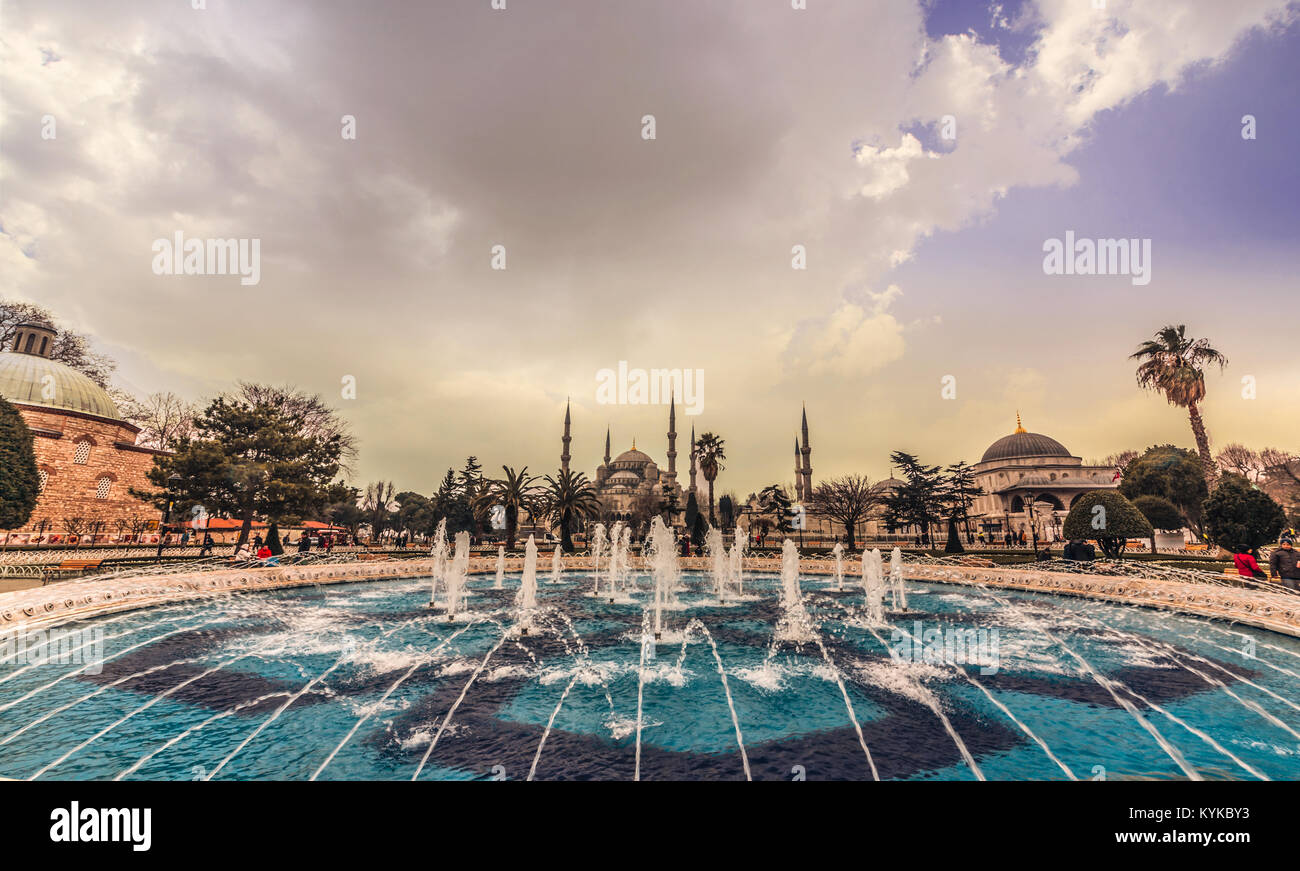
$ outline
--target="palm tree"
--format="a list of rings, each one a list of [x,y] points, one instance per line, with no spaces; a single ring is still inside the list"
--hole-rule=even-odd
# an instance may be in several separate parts
[[[1198,406],[1206,394],[1203,368],[1216,363],[1222,370],[1227,364],[1227,358],[1206,340],[1186,337],[1184,325],[1167,325],[1156,333],[1154,339],[1145,341],[1130,358],[1142,361],[1136,372],[1138,385],[1162,393],[1170,404],[1187,410],[1207,484],[1212,490],[1217,478],[1217,469],[1210,452],[1209,441]]]
[[[583,473],[561,470],[557,477],[546,476],[547,488],[542,496],[544,513],[561,528],[561,547],[567,554],[574,551],[571,535],[572,521],[583,521],[599,518],[602,507],[594,488]]]
[[[719,473],[725,468],[721,462],[726,459],[724,440],[713,433],[706,432],[699,437],[695,446],[698,465],[708,484],[709,498],[709,521],[711,526],[717,526],[714,511],[714,483]]]
[[[523,467],[517,474],[511,467],[503,465],[504,478],[485,482],[472,506],[477,516],[482,517],[495,505],[502,505],[505,510],[506,532],[506,547],[510,550],[514,550],[517,534],[519,513],[521,509],[530,511],[534,508],[538,494],[535,482],[538,477],[527,475],[527,467]]]

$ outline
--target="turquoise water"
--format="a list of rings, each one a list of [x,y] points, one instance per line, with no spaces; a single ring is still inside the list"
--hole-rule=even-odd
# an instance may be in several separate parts
[[[1159,612],[1063,598],[909,582],[908,610],[875,627],[863,620],[861,588],[838,592],[823,578],[803,578],[803,597],[816,637],[782,638],[776,577],[747,578],[748,601],[718,605],[707,577],[685,573],[680,610],[665,611],[663,639],[642,649],[649,578],[633,604],[613,604],[590,596],[591,578],[574,572],[558,585],[539,583],[539,612],[528,635],[512,632],[517,575],[495,591],[492,577],[471,579],[468,609],[454,624],[430,608],[428,580],[330,586],[237,596],[116,615],[67,627],[103,644],[100,667],[17,658],[0,664],[0,777],[51,779],[406,779],[613,779],[909,779],[1300,778],[1300,644],[1284,636]],[[967,648],[935,647],[913,659],[904,631],[924,640],[964,637]]]

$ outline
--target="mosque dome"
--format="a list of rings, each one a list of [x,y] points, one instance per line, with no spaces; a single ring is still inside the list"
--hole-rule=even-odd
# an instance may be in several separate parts
[[[121,420],[121,415],[107,392],[84,373],[46,356],[50,347],[53,331],[41,326],[24,324],[18,327],[14,350],[0,353],[0,395],[11,402],[34,407],[77,412],[115,421]],[[40,344],[22,340],[34,335]]]
[[[646,454],[634,448],[624,452],[614,459],[611,465],[616,468],[624,464],[644,467],[652,464],[653,460]]]
[[[1019,415],[1017,415],[1017,428],[1015,432],[996,441],[985,451],[981,459],[982,463],[1014,459],[1050,457],[1071,458],[1071,454],[1061,443],[1048,436],[1026,431],[1020,423]]]

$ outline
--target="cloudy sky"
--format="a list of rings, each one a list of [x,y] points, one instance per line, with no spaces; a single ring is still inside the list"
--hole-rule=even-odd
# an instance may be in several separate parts
[[[632,441],[664,463],[664,408],[598,404],[596,372],[617,366],[703,369],[703,413],[677,422],[723,435],[730,458],[718,488],[743,493],[792,477],[792,438],[807,403],[816,478],[855,471],[885,477],[890,450],[907,449],[932,462],[975,461],[990,442],[1014,429],[1015,414],[1087,459],[1163,441],[1192,444],[1185,415],[1135,387],[1128,353],[1165,322],[1184,323],[1228,354],[1229,369],[1211,375],[1205,412],[1213,441],[1300,448],[1296,263],[1300,6],[1280,0],[810,0],[802,11],[786,0],[548,0],[388,2],[189,0],[6,0],[0,10],[0,295],[44,304],[118,360],[122,387],[205,398],[242,379],[292,384],[332,399],[362,440],[356,480],[393,479],[401,489],[433,490],[443,470],[475,452],[490,471],[505,463],[553,471],[566,396],[573,400],[575,467],[592,472],[611,425],[616,454]],[[187,238],[259,238],[261,282],[244,287],[237,276],[154,275],[152,242],[180,232]],[[1043,243],[1070,231],[1081,237],[1151,239],[1151,277],[1044,275]],[[792,269],[794,245],[806,246],[807,269]],[[494,245],[506,247],[506,269],[491,268]],[[1257,399],[1242,399],[1242,377],[1254,376]],[[1243,115],[1254,115],[1256,138],[1242,138]],[[344,377],[356,378],[356,399],[342,398]],[[341,135],[345,115],[355,117],[355,140]]]

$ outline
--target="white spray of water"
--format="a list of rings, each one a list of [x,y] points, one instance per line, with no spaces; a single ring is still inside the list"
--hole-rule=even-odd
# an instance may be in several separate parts
[[[868,553],[865,549],[862,556],[862,576],[868,620],[873,623],[884,623],[884,608],[883,604],[885,588],[883,577],[883,560],[879,549],[874,549]]]
[[[536,576],[537,562],[537,549],[534,537],[530,535],[525,548],[525,556],[520,589],[516,597],[516,602],[520,610],[526,612],[535,610],[537,606],[537,580]]]
[[[782,601],[787,610],[802,609],[801,591],[799,584],[799,557],[797,549],[793,541],[787,538],[783,544],[781,572],[782,590]]]
[[[630,528],[620,522],[615,522],[610,535],[610,553],[608,573],[609,592],[611,597],[616,596],[622,589],[626,582],[628,566],[628,555],[630,548]]]
[[[549,583],[554,584],[558,583],[563,572],[562,553],[561,546],[557,543],[552,555],[551,570],[549,578]]]
[[[467,580],[470,542],[470,535],[468,531],[461,531],[455,535],[455,551],[450,567],[445,570],[444,584],[446,596],[445,609],[448,616],[452,617],[463,609],[465,586]]]
[[[445,573],[448,553],[448,545],[446,531],[446,520],[444,516],[439,522],[435,532],[434,541],[430,554],[433,559],[432,582],[430,604],[433,605],[437,597],[437,588]]]
[[[596,523],[593,527],[590,549],[591,557],[591,569],[594,581],[593,595],[598,597],[600,590],[600,571],[601,561],[607,546],[606,530],[603,523]]]
[[[725,598],[730,573],[722,530],[717,528],[710,528],[706,536],[705,549],[710,558],[710,574],[714,584],[716,592],[720,600]]]
[[[737,526],[734,531],[733,544],[729,555],[730,559],[730,570],[729,574],[737,596],[743,595],[743,562],[747,541],[747,535]]]
[[[505,550],[504,545],[499,545],[497,557],[495,581],[495,589],[502,589],[505,569]]]
[[[665,607],[672,608],[675,604],[675,590],[677,586],[679,573],[674,532],[664,524],[663,519],[657,516],[652,521],[650,533],[645,544],[645,550],[654,581],[654,631],[657,637],[662,633],[662,613]]]
[[[834,559],[834,578],[837,590],[842,592],[844,577],[843,557],[844,549],[842,543],[836,542],[832,552]]]
[[[903,574],[901,550],[897,546],[891,551],[890,564],[890,575],[893,598],[893,605],[895,610],[907,611],[907,604]]]

